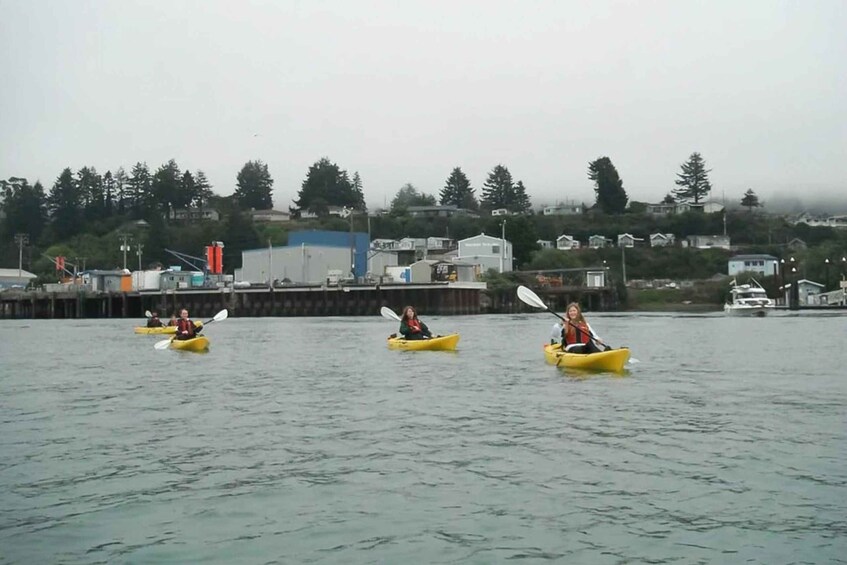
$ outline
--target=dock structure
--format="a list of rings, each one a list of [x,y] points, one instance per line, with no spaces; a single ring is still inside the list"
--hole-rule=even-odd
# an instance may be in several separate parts
[[[342,316],[376,315],[383,305],[400,312],[405,305],[414,305],[419,312],[429,315],[457,315],[482,313],[484,285],[435,284],[355,285],[339,287],[316,286],[297,286],[278,288],[230,288],[198,289],[134,292],[95,292],[81,289],[63,292],[9,291],[0,294],[0,319],[144,318],[146,310],[157,311],[163,318],[186,307],[194,318],[210,317],[225,307],[235,317]]]

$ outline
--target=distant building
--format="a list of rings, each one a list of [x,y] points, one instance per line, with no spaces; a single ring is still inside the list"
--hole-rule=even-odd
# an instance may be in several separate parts
[[[499,272],[502,264],[502,271],[513,271],[513,264],[512,245],[509,241],[482,234],[458,241],[458,255],[456,260],[463,263],[468,263],[479,266],[483,272],[493,268]]]
[[[730,240],[729,236],[717,235],[694,235],[686,237],[682,246],[700,249],[707,249],[716,248],[730,250]]]
[[[429,251],[447,251],[456,247],[455,240],[444,237],[428,237],[426,240],[426,249]]]
[[[33,280],[38,277],[34,274],[25,270],[14,268],[0,268],[0,289],[11,288],[24,288]]]
[[[189,208],[171,209],[169,212],[169,219],[176,221],[193,221],[206,220],[216,222],[220,221],[220,214],[215,208],[202,207],[204,208]]]
[[[583,214],[583,208],[581,205],[571,204],[555,204],[557,205],[547,206],[542,209],[542,215],[568,215]]]
[[[800,305],[820,305],[820,300],[819,299],[824,289],[824,285],[807,279],[802,279],[797,281],[798,293],[798,300]]]
[[[631,234],[625,233],[617,235],[617,247],[626,247],[631,248],[635,247],[637,242],[642,242],[645,240],[642,238],[637,238]]]
[[[589,248],[594,249],[603,248],[611,244],[612,240],[609,239],[604,236],[600,235],[593,235],[589,237]]]
[[[510,213],[508,209],[504,208],[498,208],[500,209],[495,209],[491,211],[491,216],[505,216],[510,215]]]
[[[92,270],[81,273],[83,284],[93,291],[98,292],[130,292],[132,289],[132,279],[129,270]]]
[[[560,250],[571,250],[580,248],[580,242],[570,235],[563,234],[557,238],[556,243],[556,248]]]
[[[555,246],[553,241],[540,239],[536,241],[536,243],[541,249],[547,249],[554,248]]]
[[[454,205],[432,205],[430,206],[410,206],[406,208],[406,212],[409,216],[416,217],[444,217],[463,216],[478,217],[478,214],[470,210],[458,207]]]
[[[663,202],[654,204],[650,203],[645,204],[646,213],[656,216],[661,216],[677,214],[684,212],[689,211],[690,207],[687,203],[679,203],[675,202],[667,203]]]
[[[779,272],[779,260],[775,257],[765,254],[748,254],[746,255],[739,255],[732,257],[728,260],[728,275],[733,276],[743,272],[753,272],[758,273],[764,276],[776,276]]]
[[[650,247],[659,247],[672,246],[675,242],[675,238],[674,234],[669,233],[665,234],[661,233],[650,234]]]
[[[252,210],[248,213],[254,222],[286,222],[290,221],[291,216],[290,212],[272,209],[266,210]]]
[[[386,239],[378,238],[371,241],[370,246],[371,249],[382,250],[395,250],[400,248],[400,242],[396,240],[390,239]]]

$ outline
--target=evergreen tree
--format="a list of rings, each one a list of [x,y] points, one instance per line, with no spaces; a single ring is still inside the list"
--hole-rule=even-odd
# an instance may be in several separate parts
[[[52,220],[52,226],[58,239],[63,240],[79,232],[81,227],[82,211],[82,204],[77,183],[70,168],[65,168],[55,182],[48,197],[48,206]]]
[[[682,172],[677,174],[678,178],[675,183],[679,187],[673,191],[678,200],[692,201],[696,205],[710,192],[712,188],[708,178],[708,173],[712,171],[706,169],[704,161],[699,153],[695,152],[690,156],[688,161],[681,166]]]
[[[183,193],[182,186],[182,175],[179,167],[174,159],[170,159],[166,164],[160,166],[153,176],[151,185],[153,198],[153,203],[157,209],[164,213],[168,212],[172,209],[179,209],[186,208],[189,202]]]
[[[531,210],[531,202],[523,184],[522,181],[518,181],[514,188],[514,199],[511,205],[511,211],[520,214],[528,214]]]
[[[186,170],[183,174],[180,182],[182,199],[183,198],[185,203],[184,208],[190,207],[196,199],[196,195],[197,187],[195,178],[189,170]]]
[[[741,201],[741,205],[748,208],[748,212],[752,213],[752,209],[755,207],[759,207],[760,205],[759,199],[755,192],[754,192],[752,188],[747,190],[743,197]]]
[[[111,171],[108,170],[102,177],[102,184],[104,196],[104,209],[106,216],[110,216],[114,213],[115,207],[115,182]]]
[[[667,193],[661,203],[666,204],[672,204],[676,202],[676,201],[674,197],[671,193]]]
[[[84,167],[77,172],[77,188],[84,210],[85,217],[88,221],[103,217],[105,210],[105,203],[102,179],[94,167]]]
[[[195,175],[194,180],[195,185],[194,186],[195,191],[194,194],[193,206],[197,208],[201,208],[207,204],[214,195],[211,189],[212,188],[205,174],[202,170],[198,170]]]
[[[346,172],[333,163],[327,158],[322,158],[311,166],[298,194],[298,199],[294,202],[300,210],[307,210],[319,214],[330,206],[344,206],[363,211],[366,209],[362,191],[356,191]]]
[[[267,165],[260,160],[255,161],[248,161],[237,175],[237,187],[234,194],[239,209],[244,210],[254,209],[259,210],[264,210],[273,208],[272,193],[273,180],[269,172]]]
[[[487,179],[483,186],[482,206],[489,211],[502,208],[512,209],[514,199],[514,186],[511,174],[505,166],[498,164],[489,174]]]
[[[626,208],[628,198],[618,173],[610,158],[603,156],[589,163],[588,178],[595,182],[596,204],[605,214],[623,214]]]
[[[224,229],[223,240],[225,243],[223,262],[225,271],[231,273],[236,269],[241,267],[242,251],[249,249],[255,249],[261,245],[258,235],[252,222],[250,217],[238,210],[234,210],[227,219]]]
[[[5,213],[5,218],[2,223],[2,237],[12,239],[16,233],[25,233],[29,235],[30,242],[34,243],[39,239],[47,221],[47,202],[43,187],[40,182],[36,182],[34,186],[30,186],[26,178],[12,177],[7,181],[0,181],[0,193],[3,197],[0,201],[0,209]]]
[[[127,181],[127,186],[126,191],[128,199],[131,203],[131,207],[135,217],[142,217],[146,212],[154,208],[153,197],[151,187],[151,177],[147,163],[138,162],[133,168]]]
[[[440,194],[440,201],[441,205],[453,205],[462,208],[472,210],[477,210],[479,206],[469,180],[460,167],[456,167],[452,171],[446,182],[446,183]]]
[[[114,189],[117,201],[117,212],[122,215],[125,214],[132,205],[132,201],[128,194],[127,188],[128,178],[123,168],[120,166],[114,175]]]
[[[352,189],[354,198],[357,204],[353,206],[356,210],[365,211],[366,207],[364,198],[362,180],[357,170],[353,175],[352,184]]]
[[[391,210],[394,212],[403,212],[411,206],[429,206],[437,204],[434,196],[423,193],[417,190],[411,183],[407,183],[398,191],[391,203]]]

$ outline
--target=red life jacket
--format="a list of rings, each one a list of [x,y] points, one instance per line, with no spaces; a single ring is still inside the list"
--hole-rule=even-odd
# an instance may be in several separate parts
[[[419,320],[415,318],[416,319],[411,319],[407,320],[407,325],[413,334],[414,333],[420,333],[421,331],[421,326]]]
[[[579,343],[588,344],[591,338],[590,332],[587,326],[584,322],[572,323],[574,322],[568,324],[565,336],[565,345],[570,345]]]
[[[177,334],[179,337],[183,337],[183,332],[186,331],[188,332],[187,338],[191,338],[195,337],[195,327],[193,322],[189,319],[185,319],[179,318],[177,321]]]

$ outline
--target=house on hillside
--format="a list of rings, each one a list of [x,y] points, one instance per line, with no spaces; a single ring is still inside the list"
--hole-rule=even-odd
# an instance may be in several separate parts
[[[675,238],[674,234],[668,233],[665,234],[661,233],[655,233],[651,234],[649,238],[651,247],[658,247],[673,246],[675,242]]]
[[[730,240],[729,236],[721,235],[692,235],[686,237],[682,244],[685,247],[700,249],[709,249],[716,248],[730,250]]]
[[[604,248],[613,243],[613,241],[601,235],[593,235],[589,237],[589,248],[593,249]]]
[[[207,207],[201,208],[187,208],[171,209],[168,214],[169,219],[175,221],[195,221],[204,220],[216,222],[220,221],[220,214],[216,209]]]
[[[631,248],[635,247],[638,242],[642,242],[645,240],[642,238],[637,238],[631,234],[625,233],[617,235],[617,247],[626,247]]]
[[[540,239],[536,241],[536,243],[541,249],[550,249],[555,247],[554,242],[553,242],[549,240],[544,240]]]
[[[779,272],[779,260],[775,257],[765,254],[746,254],[733,256],[728,261],[728,275],[733,276],[743,272],[753,272],[758,273],[764,276],[776,276]]]
[[[580,248],[580,242],[570,235],[563,234],[557,238],[556,243],[556,248],[560,250],[571,250]]]
[[[500,272],[513,271],[513,254],[511,242],[483,234],[458,241],[458,254],[456,261],[480,266],[480,270],[484,272],[491,268]]]

